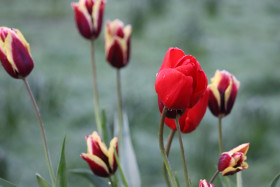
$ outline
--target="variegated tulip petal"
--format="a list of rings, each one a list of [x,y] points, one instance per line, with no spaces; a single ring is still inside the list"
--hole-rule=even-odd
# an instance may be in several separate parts
[[[242,144],[229,151],[229,153],[234,154],[232,153],[241,152],[242,152],[245,156],[249,148],[250,143],[245,143],[243,144]]]
[[[117,154],[118,152],[118,137],[117,139],[116,137],[112,139],[110,143],[110,147],[108,153],[109,167],[110,165],[111,171],[114,173],[115,172],[117,168],[117,164],[116,159],[114,153],[114,149],[116,149]]]
[[[101,177],[106,177],[110,176],[110,172],[106,164],[98,157],[94,155],[82,153],[81,156],[85,161],[87,161],[93,173]]]

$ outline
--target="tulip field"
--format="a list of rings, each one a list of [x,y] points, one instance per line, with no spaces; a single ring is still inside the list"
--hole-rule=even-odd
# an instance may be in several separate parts
[[[82,187],[91,185],[88,179],[80,175],[86,169],[97,181],[95,186],[126,186],[116,155],[120,155],[129,186],[157,187],[166,186],[177,186],[178,181],[183,186],[217,187],[222,186],[240,186],[235,180],[242,175],[243,187],[256,187],[269,186],[274,178],[280,171],[280,70],[280,2],[276,0],[257,0],[227,1],[213,0],[187,1],[147,0],[89,1],[83,5],[84,0],[48,0],[0,0],[0,88],[0,187],[2,187],[1,177],[19,187],[38,187],[38,175],[48,182],[49,186],[66,187],[65,183],[57,185],[60,174],[56,175],[56,171],[60,170],[62,142],[65,138],[65,170],[57,172],[67,175],[66,179],[69,187]],[[27,89],[29,85],[37,104],[44,126],[46,138],[42,140],[42,126],[38,125],[38,121]],[[167,144],[168,136],[173,132],[174,138],[168,156],[171,169],[164,157],[167,151],[161,149],[160,139],[163,138],[163,146]],[[21,51],[17,57],[23,61],[11,60],[9,54],[15,55],[17,48]],[[181,158],[183,145],[187,169],[187,175]],[[50,160],[44,153],[46,139]],[[176,125],[180,125],[180,134],[176,132]],[[131,147],[130,151],[125,151],[125,147]],[[129,171],[124,167],[132,165]],[[237,163],[231,168],[233,160]],[[26,40],[22,39],[20,31]],[[90,17],[87,12],[95,16]],[[165,162],[166,169],[162,169]],[[50,168],[48,162],[53,164]]]

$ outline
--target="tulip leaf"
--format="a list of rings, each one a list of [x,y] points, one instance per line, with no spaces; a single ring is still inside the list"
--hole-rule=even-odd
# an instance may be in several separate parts
[[[10,182],[4,179],[0,178],[0,186],[3,187],[18,187],[14,184],[13,184]]]
[[[102,123],[101,124],[103,135],[102,134],[103,140],[107,146],[109,144],[108,137],[107,124],[106,126],[107,122],[106,113],[104,109],[103,109],[101,113],[102,121],[101,119]]]
[[[62,146],[61,155],[58,168],[57,172],[56,183],[56,187],[68,187],[67,178],[66,166],[65,153],[65,142],[66,138],[65,136],[63,142]]]
[[[127,180],[128,186],[139,187],[141,186],[141,180],[137,162],[135,152],[132,145],[130,133],[128,118],[126,114],[127,113],[123,113],[123,142],[118,144],[122,144],[119,151],[120,163],[122,167],[125,176]],[[116,114],[114,121],[114,126],[115,130],[118,129],[118,121],[117,116]],[[116,130],[115,133],[113,134],[116,134]]]
[[[270,187],[276,187],[277,184],[280,178],[280,173],[278,173],[274,178],[272,182],[271,183]]]
[[[51,185],[43,178],[37,173],[36,174],[36,178],[39,185],[39,187],[51,187]]]
[[[93,174],[90,170],[86,169],[82,169],[83,168],[79,169],[74,169],[70,171],[72,173],[83,177],[89,181],[92,182],[90,183],[97,187],[102,186],[108,186],[108,183],[107,183],[94,175]]]

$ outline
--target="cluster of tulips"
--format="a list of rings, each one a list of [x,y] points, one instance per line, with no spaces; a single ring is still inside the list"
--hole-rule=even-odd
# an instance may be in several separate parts
[[[181,150],[182,164],[184,168],[185,186],[190,186],[187,164],[181,133],[190,133],[196,129],[201,121],[208,107],[214,116],[218,118],[219,139],[218,144],[220,153],[218,161],[217,170],[209,181],[205,179],[199,181],[199,187],[213,187],[214,180],[219,173],[224,176],[232,175],[238,172],[237,178],[241,178],[240,171],[247,169],[249,165],[245,162],[247,152],[249,148],[249,143],[245,143],[238,146],[227,152],[223,152],[222,139],[222,129],[221,123],[222,119],[230,113],[235,101],[239,87],[239,82],[235,76],[224,70],[222,71],[217,70],[209,85],[206,75],[196,58],[190,55],[186,55],[180,48],[169,48],[166,53],[161,66],[156,76],[155,83],[155,90],[158,96],[158,104],[161,117],[159,128],[159,146],[163,160],[165,180],[167,186],[179,186],[173,171],[168,157],[171,144],[174,135],[177,131]],[[118,98],[118,130],[117,137],[110,138],[106,131],[100,114],[98,93],[97,74],[94,57],[94,42],[101,33],[103,20],[103,15],[106,4],[105,0],[81,0],[76,3],[72,3],[76,24],[80,34],[91,43],[91,49],[94,96],[95,117],[97,130],[90,135],[86,136],[87,152],[80,155],[88,164],[93,174],[99,177],[108,178],[110,186],[118,186],[118,184],[128,186],[135,186],[126,182],[126,177],[122,171],[122,165],[119,161],[118,154],[122,155],[123,147],[122,131],[124,121],[123,116],[121,88],[120,70],[128,64],[130,55],[130,40],[132,32],[131,25],[124,26],[123,22],[117,19],[113,21],[107,21],[105,29],[105,49],[106,59],[112,67],[116,68],[116,79]],[[7,73],[14,78],[23,80],[32,101],[38,119],[44,145],[45,155],[51,181],[51,185],[44,179],[38,175],[37,179],[40,186],[67,186],[67,180],[63,177],[65,169],[62,162],[59,168],[56,177],[54,176],[46,139],[44,128],[36,102],[26,78],[30,73],[34,66],[29,45],[20,31],[17,29],[5,27],[0,27],[0,60]],[[164,140],[163,133],[164,123],[171,129],[167,143],[164,146]],[[121,181],[113,177],[118,169],[121,171]],[[111,139],[109,149],[106,145],[108,139]],[[1,179],[0,181],[3,185],[5,180]],[[226,176],[223,180],[228,183]],[[62,150],[62,161],[64,156]]]

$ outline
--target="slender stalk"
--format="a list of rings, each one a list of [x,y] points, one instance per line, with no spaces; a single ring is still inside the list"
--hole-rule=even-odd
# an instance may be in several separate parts
[[[210,181],[210,183],[214,183],[213,182],[218,174],[219,174],[219,173],[218,169],[211,178]]]
[[[28,82],[24,77],[23,80],[23,81],[26,88],[31,99],[35,112],[39,122],[39,125],[43,142],[44,150],[44,152],[48,168],[49,173],[53,187],[55,184],[55,178],[53,172],[51,163],[50,159],[50,155],[48,149],[46,137],[44,126],[41,118],[38,106],[33,95]]]
[[[238,187],[242,187],[243,186],[242,183],[242,173],[240,172],[238,172],[236,176],[237,186]]]
[[[108,177],[109,182],[110,186],[115,187],[115,185],[112,179],[110,178],[112,177]]]
[[[122,148],[122,140],[123,122],[122,105],[122,97],[121,88],[121,84],[120,69],[117,69],[116,71],[117,87],[118,104],[118,129],[119,127],[118,132],[118,136],[120,144],[120,148]]]
[[[188,175],[187,164],[185,158],[184,149],[182,140],[180,128],[178,118],[179,120],[179,116],[178,114],[176,118],[175,122],[176,120],[176,125],[178,137],[180,145],[181,153],[182,160],[183,164],[184,172],[186,187],[189,187],[189,182]]]
[[[128,185],[124,174],[119,161],[118,155],[115,148],[114,149],[114,154],[117,164],[119,168],[119,170],[121,174],[122,179],[124,183],[125,187],[128,187]]]
[[[94,50],[94,40],[91,40],[90,45],[91,43],[91,53],[92,71],[93,82],[94,100],[94,105],[95,115],[96,123],[99,134],[103,137],[104,137],[102,127],[100,115],[99,110],[99,101],[98,92],[97,77],[95,61]]]
[[[223,151],[222,138],[222,132],[221,121],[222,117],[219,117],[218,120],[218,124],[219,138],[219,147],[220,155]]]
[[[175,130],[171,130],[169,134],[165,150],[165,152],[167,156],[168,157],[172,141],[173,141],[173,138],[176,131]],[[170,183],[168,176],[167,170],[163,161],[163,167],[165,180],[168,187],[170,187],[171,184]]]
[[[159,128],[159,145],[162,156],[164,162],[170,179],[173,187],[177,187],[177,185],[174,175],[172,171],[171,166],[167,157],[167,155],[164,148],[163,135],[164,122],[167,111],[167,109],[165,106],[164,109],[163,109],[160,121]]]

